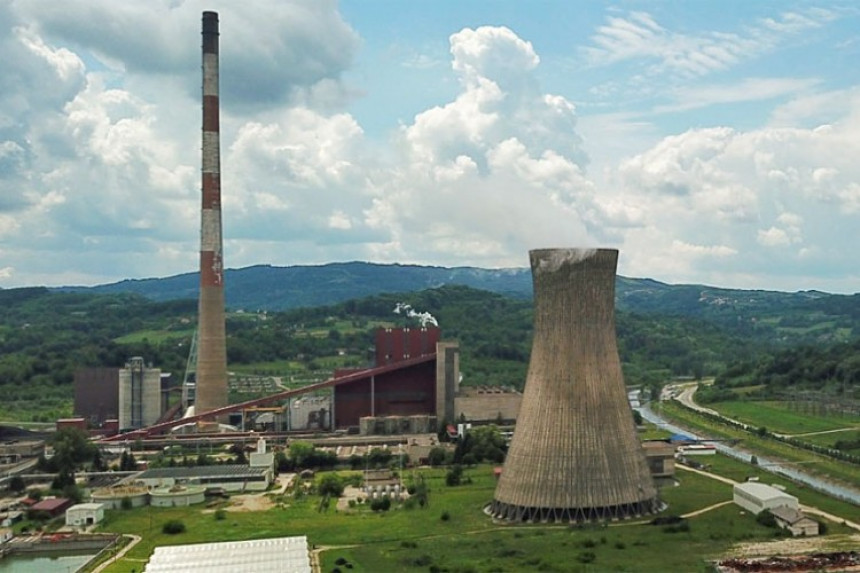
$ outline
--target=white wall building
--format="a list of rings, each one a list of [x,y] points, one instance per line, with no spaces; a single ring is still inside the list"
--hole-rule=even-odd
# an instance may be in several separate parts
[[[100,522],[104,519],[104,506],[100,503],[81,503],[71,507],[66,511],[65,520],[66,526],[83,527],[96,524]]]
[[[734,503],[756,515],[764,510],[771,510],[778,507],[787,507],[793,509],[798,509],[799,505],[798,498],[776,488],[768,485],[757,482],[736,483],[733,487],[733,499]]]

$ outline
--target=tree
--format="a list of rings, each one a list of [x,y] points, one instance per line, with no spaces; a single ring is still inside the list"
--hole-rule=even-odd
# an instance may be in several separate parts
[[[445,463],[447,457],[447,453],[446,449],[440,446],[434,446],[429,450],[428,455],[428,461],[431,466],[437,466],[441,465]]]
[[[120,460],[119,471],[133,471],[137,469],[137,463],[135,458],[133,454],[128,450],[124,450],[121,456]]]
[[[339,497],[342,495],[344,488],[343,482],[337,474],[333,473],[325,473],[320,479],[317,486],[318,493],[323,496],[328,495],[334,497]]]
[[[235,458],[234,463],[237,464],[247,464],[248,462],[245,454],[244,447],[240,444],[233,444],[230,449],[230,452],[234,454]]]
[[[10,479],[9,484],[9,489],[15,493],[19,493],[23,492],[26,488],[25,482],[21,476],[15,475]]]
[[[308,467],[308,461],[312,458],[315,448],[310,442],[295,441],[290,444],[289,449],[289,456],[294,465],[295,468],[304,468]]]
[[[454,464],[449,470],[446,475],[446,485],[451,486],[456,486],[460,485],[462,481],[463,469],[459,464]]]
[[[63,490],[66,486],[75,486],[75,480],[74,475],[70,469],[66,468],[62,468],[52,481],[51,485],[51,489],[56,490]]]
[[[85,462],[92,460],[98,448],[90,440],[85,432],[76,428],[67,427],[57,431],[50,440],[54,453],[50,461],[57,471],[65,470],[72,475],[78,466]]]

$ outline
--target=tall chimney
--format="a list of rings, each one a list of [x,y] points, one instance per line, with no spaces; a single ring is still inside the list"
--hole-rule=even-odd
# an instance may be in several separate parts
[[[227,388],[224,277],[222,250],[219,113],[219,46],[218,13],[206,11],[202,16],[202,191],[198,344],[195,408],[197,415],[227,405]]]

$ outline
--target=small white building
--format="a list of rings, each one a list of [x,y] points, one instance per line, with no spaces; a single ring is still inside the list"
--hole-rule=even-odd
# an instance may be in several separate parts
[[[0,543],[5,543],[11,540],[14,536],[13,530],[9,528],[0,528]]]
[[[797,510],[799,506],[798,498],[776,488],[759,482],[736,483],[733,487],[733,499],[734,503],[756,515],[765,510],[772,510],[779,507],[786,507]]]
[[[274,467],[274,452],[267,452],[267,447],[266,440],[262,437],[257,440],[257,451],[250,454],[249,465],[252,468],[267,468],[271,474],[267,478],[270,483],[273,479]]]
[[[104,519],[104,505],[101,503],[82,503],[71,506],[66,512],[65,519],[66,526],[83,527],[96,524],[100,522]]]

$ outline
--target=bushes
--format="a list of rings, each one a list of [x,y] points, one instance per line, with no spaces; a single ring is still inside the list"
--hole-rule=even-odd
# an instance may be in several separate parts
[[[384,496],[380,498],[376,498],[371,501],[370,506],[371,510],[375,512],[381,512],[388,511],[391,506],[391,501],[388,496]]]
[[[170,520],[164,523],[162,527],[162,532],[166,534],[173,535],[183,533],[186,531],[186,526],[182,521],[173,519],[175,520]]]
[[[455,486],[460,485],[462,480],[463,470],[462,466],[458,465],[453,465],[446,475],[446,485],[451,486]]]

